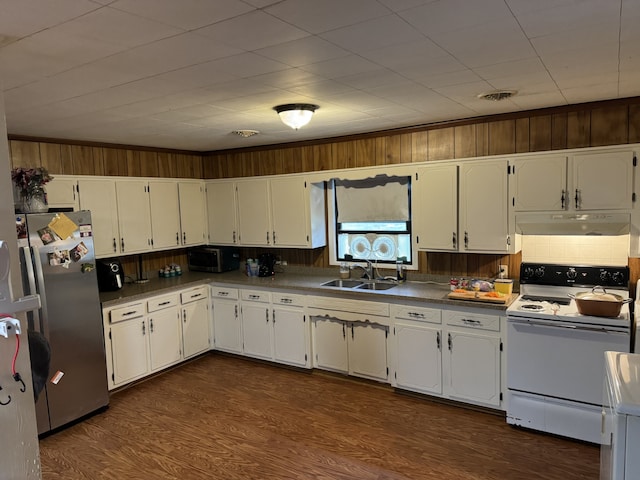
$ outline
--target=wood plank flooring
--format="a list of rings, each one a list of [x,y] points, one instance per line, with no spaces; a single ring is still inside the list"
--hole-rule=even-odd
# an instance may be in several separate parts
[[[435,479],[468,480],[598,480],[599,447],[511,427],[499,416],[395,393],[389,388],[316,372],[311,374],[229,356],[211,354],[113,395],[107,411],[40,441],[43,480],[108,479],[353,479],[376,480]]]

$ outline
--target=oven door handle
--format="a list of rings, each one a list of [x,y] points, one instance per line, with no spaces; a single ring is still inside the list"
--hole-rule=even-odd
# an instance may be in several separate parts
[[[597,327],[581,326],[563,323],[551,323],[536,321],[528,320],[524,320],[508,319],[509,322],[516,324],[526,325],[547,327],[556,328],[562,328],[574,330],[597,332],[608,333],[615,333],[624,335],[628,335],[629,331],[609,329],[605,327]]]

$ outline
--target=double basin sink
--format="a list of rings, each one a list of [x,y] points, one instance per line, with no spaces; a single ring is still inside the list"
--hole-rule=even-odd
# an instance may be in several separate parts
[[[381,281],[358,280],[354,279],[335,279],[321,284],[321,286],[363,290],[387,290],[396,286],[397,284],[389,282]]]

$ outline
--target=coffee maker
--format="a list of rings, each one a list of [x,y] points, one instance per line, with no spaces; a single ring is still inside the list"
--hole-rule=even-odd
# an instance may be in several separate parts
[[[258,261],[259,266],[258,273],[258,277],[266,277],[274,275],[274,270],[276,259],[274,255],[269,253],[264,253],[259,256]]]

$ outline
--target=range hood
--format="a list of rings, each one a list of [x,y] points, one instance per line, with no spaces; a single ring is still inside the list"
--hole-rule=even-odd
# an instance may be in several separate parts
[[[585,214],[579,213],[537,213],[516,215],[516,233],[527,235],[602,235],[615,236],[629,233],[631,220],[629,213],[589,213]]]

